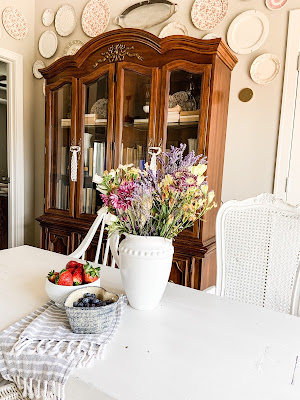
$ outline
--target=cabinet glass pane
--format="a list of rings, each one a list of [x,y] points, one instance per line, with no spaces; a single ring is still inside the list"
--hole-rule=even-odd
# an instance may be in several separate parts
[[[200,95],[201,97],[202,74],[196,74],[181,70],[176,70],[171,72],[170,79],[170,88],[167,121],[167,140],[166,149],[169,150],[171,146],[179,146],[180,143],[184,143],[187,145],[185,153],[187,153],[193,150],[197,153],[198,143],[198,127],[201,104]]]
[[[96,186],[92,181],[94,175],[97,174],[101,176],[106,168],[107,136],[108,106],[108,74],[102,76],[95,82],[85,86],[85,120],[84,125],[85,127],[83,139],[83,186],[81,204],[81,212],[89,214],[94,213],[103,205],[99,194],[96,190]]]
[[[70,154],[71,132],[71,124],[72,126],[71,116],[72,84],[66,84],[59,89],[52,92],[52,101],[53,107],[51,111],[51,156],[50,179],[50,207],[65,210],[69,210],[70,204]]]
[[[151,81],[151,76],[143,75],[133,71],[126,70],[124,76],[124,85],[123,124],[121,163],[124,164],[134,164],[134,166],[143,169],[146,161],[146,150],[148,142],[149,120],[150,111]]]

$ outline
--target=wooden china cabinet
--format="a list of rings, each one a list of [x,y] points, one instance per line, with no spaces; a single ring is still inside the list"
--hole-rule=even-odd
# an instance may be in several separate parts
[[[93,174],[101,175],[104,170],[123,164],[132,163],[142,169],[148,159],[147,148],[150,143],[162,146],[163,150],[186,142],[188,150],[194,149],[208,158],[208,186],[216,191],[216,202],[220,203],[231,71],[238,60],[221,39],[203,40],[182,36],[173,36],[161,39],[145,31],[133,29],[120,29],[105,33],[91,40],[82,47],[76,55],[63,57],[41,71],[46,81],[46,137],[45,160],[45,202],[44,215],[38,218],[41,228],[41,248],[68,254],[78,246],[88,230],[101,203],[101,199],[92,181]],[[207,214],[204,223],[197,223],[192,229],[187,229],[176,238],[174,260],[170,278],[173,282],[199,289],[203,289],[214,283],[216,266],[215,245],[215,221],[217,208]],[[78,154],[77,180],[71,180],[71,146],[77,146]],[[90,247],[90,257],[95,250],[95,242]]]

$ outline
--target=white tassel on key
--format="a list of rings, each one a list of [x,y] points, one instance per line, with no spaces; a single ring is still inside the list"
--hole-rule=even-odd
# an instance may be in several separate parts
[[[71,163],[71,181],[77,182],[77,153],[80,152],[81,148],[80,146],[71,146],[70,148],[70,152],[72,152]]]
[[[149,147],[148,152],[151,156],[151,160],[149,168],[151,169],[154,175],[156,175],[157,169],[157,157],[162,151],[160,147]]]

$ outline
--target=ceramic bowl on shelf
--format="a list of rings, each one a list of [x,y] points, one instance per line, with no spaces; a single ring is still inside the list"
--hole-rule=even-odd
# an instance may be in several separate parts
[[[100,288],[100,278],[94,282],[77,286],[69,286],[57,285],[51,282],[46,277],[46,284],[45,289],[48,296],[58,307],[62,308],[65,301],[68,296],[79,288],[83,289],[87,291],[92,286]]]
[[[64,304],[66,312],[71,328],[74,333],[85,334],[100,334],[109,328],[114,319],[116,309],[119,298],[117,294],[106,291],[103,287],[92,287],[81,288],[74,291],[67,297]],[[104,302],[109,300],[110,304],[98,307],[74,307],[73,303],[83,297],[86,293],[95,294],[96,298]]]

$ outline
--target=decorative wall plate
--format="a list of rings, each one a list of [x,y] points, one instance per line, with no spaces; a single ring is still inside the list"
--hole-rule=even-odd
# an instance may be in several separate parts
[[[192,22],[198,29],[203,30],[210,30],[220,24],[226,15],[228,8],[228,0],[195,0],[192,9],[191,14]]]
[[[278,57],[274,55],[269,53],[265,53],[256,58],[253,62],[250,68],[250,74],[253,81],[259,84],[266,84],[270,83],[278,76],[280,69],[280,62]]]
[[[15,39],[19,40],[23,39],[27,36],[28,32],[28,25],[27,21],[25,17],[20,11],[15,8],[11,7],[8,7],[3,10],[2,17],[2,19],[3,25],[8,34]]]
[[[202,40],[209,40],[213,39],[220,38],[220,36],[214,33],[210,33],[205,35],[202,37]]]
[[[56,14],[55,19],[55,28],[57,32],[60,36],[68,36],[72,33],[75,28],[76,24],[76,13],[74,8],[72,5],[66,4],[59,8],[59,9]]]
[[[269,31],[269,22],[266,16],[261,12],[254,10],[250,10],[240,14],[234,19],[230,25],[228,30],[227,37],[228,44],[232,50],[236,53],[241,54],[248,54],[258,49],[265,41],[268,35]]]
[[[74,40],[70,42],[69,43],[65,48],[63,54],[64,56],[69,55],[75,55],[77,52],[84,44],[85,43],[80,40]]]
[[[96,101],[91,108],[90,114],[97,114],[98,116],[98,118],[107,118],[108,106],[108,99],[104,98],[101,98]]]
[[[173,22],[171,23],[170,23],[163,28],[159,35],[160,38],[162,38],[173,35],[183,35],[187,36],[189,35],[187,27],[183,24],[178,22]]]
[[[271,10],[276,10],[280,9],[287,4],[287,0],[266,0],[266,6]]]
[[[53,31],[47,30],[40,36],[39,43],[39,51],[41,55],[45,58],[51,58],[55,53],[57,49],[57,42],[58,42],[56,34]]]
[[[121,15],[115,18],[115,23],[120,26],[124,28],[133,28],[146,29],[156,25],[165,21],[171,17],[178,9],[177,4],[171,2],[167,0],[147,0],[135,4],[126,9]]]
[[[83,11],[81,19],[82,27],[83,31],[90,37],[94,37],[102,33],[106,28],[108,24],[110,16],[110,11],[109,6],[106,0],[90,0],[86,5]]]
[[[42,17],[42,22],[44,26],[50,26],[52,23],[54,19],[54,11],[51,9],[47,9],[43,12]]]
[[[42,74],[39,71],[39,69],[45,68],[45,65],[43,61],[39,60],[37,60],[33,65],[33,75],[38,79],[39,79],[43,78]]]
[[[169,108],[172,108],[177,106],[178,104],[183,110],[188,99],[188,93],[185,91],[180,91],[175,93],[174,94],[169,96]]]

